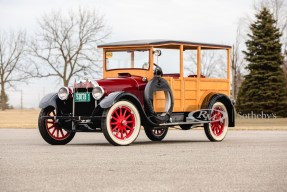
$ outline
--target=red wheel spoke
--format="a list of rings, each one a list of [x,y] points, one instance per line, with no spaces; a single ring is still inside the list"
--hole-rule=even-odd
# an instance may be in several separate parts
[[[117,121],[118,121],[118,117],[112,116],[112,119],[116,120]]]
[[[223,119],[225,110],[224,108],[220,106],[216,106],[213,110],[211,118],[213,122],[210,122],[210,128],[213,134],[217,136],[219,136],[224,132],[225,126],[225,119]]]
[[[121,139],[124,139],[123,132],[123,130],[121,130],[120,134],[121,132]]]
[[[62,129],[60,129],[60,132],[62,135],[63,138],[65,134],[64,134]]]
[[[125,118],[126,120],[131,117],[131,114],[130,114],[126,117]]]
[[[55,127],[53,131],[51,134],[54,135],[54,134],[57,129]]]
[[[133,128],[127,125],[126,128],[127,128],[131,130],[133,129]]]
[[[163,134],[165,134],[163,133],[167,130],[165,129],[153,129],[152,131],[155,136],[161,136]]]
[[[124,111],[123,115],[125,118],[127,110],[125,108]]]
[[[133,113],[131,113],[131,111],[129,107],[125,106],[122,106],[115,109],[114,110],[111,115],[112,117],[110,121],[110,131],[114,133],[113,135],[117,138],[121,140],[123,140],[130,137],[132,134],[134,130],[135,122],[135,117]]]
[[[53,125],[55,124],[51,125],[50,127],[47,128],[50,129],[56,127]]]
[[[117,128],[118,130],[118,126],[117,126],[113,128],[112,131],[113,133]]]
[[[117,110],[116,112],[115,110],[115,114],[117,117],[118,119],[120,117]]]
[[[70,133],[65,131],[65,130],[59,127],[58,126],[54,119],[46,119],[44,123],[47,131],[50,136],[51,137],[56,140],[63,140],[69,137]],[[47,111],[45,115],[51,117],[56,116],[56,114],[55,110],[50,110],[52,111]]]

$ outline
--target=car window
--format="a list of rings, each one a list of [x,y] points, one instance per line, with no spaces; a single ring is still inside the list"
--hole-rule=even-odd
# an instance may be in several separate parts
[[[207,78],[227,78],[227,51],[225,50],[211,50],[205,49],[207,50],[201,50],[201,76]],[[184,52],[184,76],[187,77],[196,77],[197,75],[197,50],[187,50],[185,51]]]
[[[131,68],[138,69],[148,69],[149,67],[148,60],[149,62],[149,50],[137,50],[133,51],[120,51],[106,52],[106,68],[107,70],[118,69],[133,69]]]
[[[161,55],[159,56],[154,56],[154,63],[161,67],[163,72],[163,74],[176,74],[180,73],[180,53],[179,49],[156,49],[154,50],[159,50],[161,51]]]

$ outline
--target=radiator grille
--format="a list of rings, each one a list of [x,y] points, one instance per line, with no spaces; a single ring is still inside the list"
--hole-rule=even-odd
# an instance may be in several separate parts
[[[74,105],[74,116],[91,116],[93,111],[95,108],[95,100],[92,96],[91,91],[92,93],[92,88],[87,89],[83,88],[79,88],[74,91],[76,92],[88,92],[90,95],[90,102],[75,102]]]

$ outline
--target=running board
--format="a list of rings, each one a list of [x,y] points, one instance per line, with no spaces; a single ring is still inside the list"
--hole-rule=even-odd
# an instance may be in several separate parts
[[[194,122],[175,122],[171,123],[165,123],[158,125],[161,126],[169,126],[184,125],[193,125],[200,124],[202,123]]]

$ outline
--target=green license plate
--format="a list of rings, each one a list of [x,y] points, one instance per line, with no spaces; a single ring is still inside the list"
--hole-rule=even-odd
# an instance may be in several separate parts
[[[77,102],[90,102],[90,93],[84,92],[86,93],[74,93],[74,101]]]

